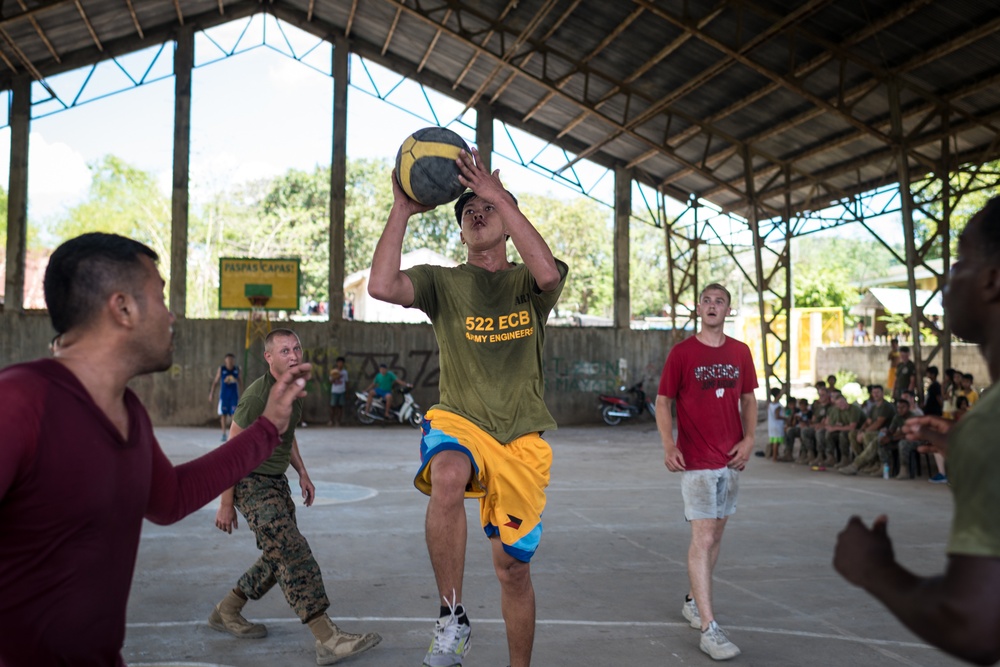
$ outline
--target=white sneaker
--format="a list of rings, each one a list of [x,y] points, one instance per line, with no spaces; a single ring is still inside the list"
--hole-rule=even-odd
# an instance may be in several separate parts
[[[701,633],[700,645],[700,649],[707,654],[714,660],[727,660],[735,657],[740,654],[740,649],[730,641],[723,630],[722,630],[714,620],[709,625],[709,627]]]
[[[694,599],[688,599],[685,595],[685,601],[682,610],[682,615],[689,623],[692,628],[701,629],[701,620],[699,611],[696,603]]]
[[[471,626],[458,622],[458,617],[465,613],[462,605],[457,603],[454,598],[450,601],[444,598],[450,612],[447,616],[443,616],[436,622],[434,637],[422,664],[425,667],[461,667],[465,656],[471,648]]]

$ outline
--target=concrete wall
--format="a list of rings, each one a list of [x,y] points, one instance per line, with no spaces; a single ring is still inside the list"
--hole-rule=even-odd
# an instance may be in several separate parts
[[[816,350],[816,379],[822,379],[841,370],[848,370],[856,374],[860,384],[886,384],[889,366],[888,357],[890,347],[886,345],[864,345],[866,346],[821,347]],[[988,369],[977,345],[952,343],[952,367],[975,376],[974,386],[983,387],[990,385]],[[939,379],[943,379],[943,366],[940,353],[931,363],[939,368],[940,374]]]
[[[545,359],[547,405],[560,424],[598,423],[597,393],[614,392],[619,385],[645,379],[644,389],[653,397],[670,344],[669,334],[662,331],[623,331],[607,328],[548,328]],[[430,325],[341,322],[336,328],[325,322],[290,323],[302,340],[306,359],[315,365],[315,381],[306,400],[305,421],[323,423],[327,421],[328,370],[337,356],[345,356],[352,386],[366,387],[382,361],[394,372],[415,386],[414,397],[424,410],[438,400],[438,348]],[[216,422],[215,405],[208,402],[209,385],[226,352],[234,352],[252,380],[265,371],[259,341],[244,363],[245,322],[225,320],[184,320],[176,322],[174,365],[166,372],[136,378],[132,384],[157,425],[202,425]],[[45,356],[53,332],[46,314],[1,314],[0,319],[0,366]]]

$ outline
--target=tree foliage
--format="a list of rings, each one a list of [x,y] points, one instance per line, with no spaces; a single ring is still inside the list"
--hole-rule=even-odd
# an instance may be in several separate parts
[[[860,300],[860,293],[856,285],[885,273],[894,262],[891,254],[878,241],[846,238],[838,236],[817,237],[811,236],[793,240],[793,283],[794,303],[796,307],[840,307],[846,311]]]

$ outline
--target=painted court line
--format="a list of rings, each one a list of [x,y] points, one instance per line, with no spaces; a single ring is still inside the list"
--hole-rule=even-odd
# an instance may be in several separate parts
[[[876,646],[938,650],[925,643],[870,638],[768,627],[727,625],[726,630],[827,640],[836,640]],[[689,627],[689,622],[643,621],[603,621],[540,619],[535,622],[540,626],[612,628],[645,627],[652,628]],[[386,617],[365,616],[361,617],[330,617],[335,623],[346,622],[373,622],[427,624],[432,623],[438,619],[427,617]],[[147,629],[202,626],[207,624],[202,620],[194,621],[172,621],[148,623],[127,623],[127,629]],[[266,624],[291,624],[300,625],[301,621],[296,618],[273,618],[269,619],[254,619],[255,622]],[[504,623],[503,619],[489,619],[475,618],[473,623],[499,625]]]

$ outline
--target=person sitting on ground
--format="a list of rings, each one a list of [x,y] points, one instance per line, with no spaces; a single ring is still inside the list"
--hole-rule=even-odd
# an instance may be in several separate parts
[[[899,363],[896,368],[896,380],[893,389],[893,400],[897,401],[901,398],[902,392],[906,390],[915,391],[916,385],[916,367],[914,362],[910,358],[910,348],[902,345],[899,349]]]
[[[857,430],[864,418],[861,408],[856,404],[849,404],[843,394],[838,392],[834,398],[835,411],[828,412],[825,452],[826,457],[822,465],[826,467],[836,466],[839,461],[850,461],[851,451],[851,443],[855,440]]]
[[[836,466],[845,474],[856,474],[861,468],[861,460],[869,463],[872,469],[866,472],[880,472],[882,468],[875,460],[878,453],[879,439],[886,434],[884,429],[896,414],[895,408],[884,400],[883,388],[879,385],[872,385],[871,390],[872,401],[863,425],[851,443],[854,454],[854,466],[849,465],[842,457],[840,465]]]
[[[908,406],[909,411],[915,416],[924,416],[925,414],[922,408],[918,405],[915,393],[912,391],[904,391],[901,398]]]
[[[392,389],[397,384],[403,387],[411,387],[413,386],[397,378],[397,376],[389,370],[386,364],[383,363],[379,365],[379,371],[373,378],[372,382],[366,390],[367,391],[366,412],[370,414],[372,402],[375,396],[382,398],[384,405],[384,417],[389,420],[393,398]]]

